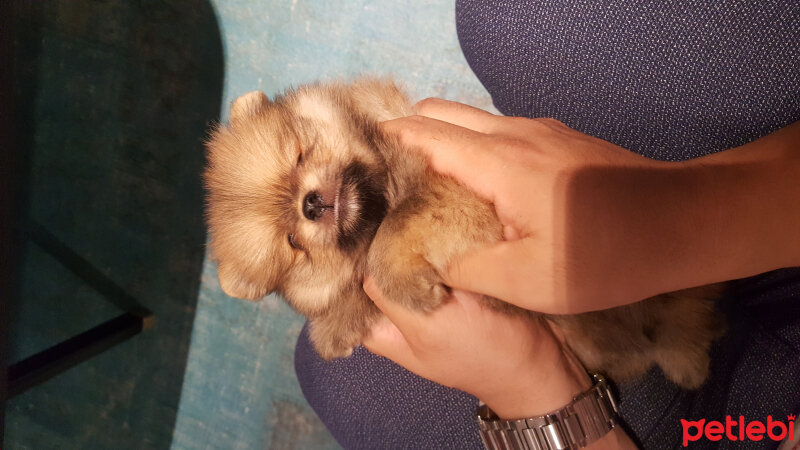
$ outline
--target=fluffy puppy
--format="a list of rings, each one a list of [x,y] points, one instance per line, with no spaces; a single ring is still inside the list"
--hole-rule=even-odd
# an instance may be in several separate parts
[[[449,292],[439,275],[452,260],[474,248],[502,239],[502,227],[491,206],[451,179],[430,171],[421,155],[401,147],[395,138],[382,133],[377,123],[411,114],[409,101],[392,82],[362,78],[351,83],[332,83],[303,86],[271,101],[261,92],[251,92],[235,100],[230,110],[230,124],[213,129],[208,144],[208,165],[204,177],[207,190],[207,217],[222,290],[234,297],[256,300],[273,291],[281,294],[297,311],[311,320],[311,339],[320,355],[327,359],[349,355],[381,314],[361,289],[364,273],[370,272],[387,298],[426,312],[440,304]],[[707,376],[709,346],[722,330],[714,312],[713,299],[720,288],[711,286],[658,296],[639,303],[610,310],[570,316],[547,316],[531,313],[490,298],[484,299],[492,306],[513,314],[525,314],[554,323],[571,349],[588,369],[601,372],[618,381],[636,376],[658,364],[669,379],[686,388],[697,388]]]

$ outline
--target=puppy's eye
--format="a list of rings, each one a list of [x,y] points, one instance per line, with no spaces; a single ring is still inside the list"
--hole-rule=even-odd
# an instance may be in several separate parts
[[[299,166],[303,161],[303,154],[301,151],[298,155],[297,162],[295,163]]]
[[[289,235],[288,233],[288,241],[290,246],[295,249],[299,250],[303,250],[303,247],[297,243],[296,243],[294,239],[294,235],[290,233]]]

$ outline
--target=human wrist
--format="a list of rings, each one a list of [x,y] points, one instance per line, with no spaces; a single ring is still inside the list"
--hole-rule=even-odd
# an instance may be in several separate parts
[[[527,365],[507,379],[505,383],[477,394],[478,398],[488,405],[498,417],[507,420],[543,415],[563,407],[572,401],[576,395],[587,390],[592,384],[592,380],[577,360],[569,353],[565,352],[563,345],[552,336],[551,332],[547,329],[549,343],[540,347],[540,354],[550,354],[537,358],[537,362],[550,361],[550,365],[544,371],[541,364]]]
[[[636,448],[619,425],[618,412],[615,400],[604,377],[600,375],[593,375],[593,386],[577,395],[567,404],[546,414],[508,420],[497,417],[492,410],[484,406],[478,408],[477,417],[481,438],[488,450],[505,450],[513,448],[577,448],[604,449]]]
[[[703,226],[695,232],[696,262],[706,260],[705,271],[711,279],[706,282],[740,278],[780,268],[800,265],[800,184],[796,180],[800,179],[800,123],[742,146],[686,162],[686,166],[697,178],[698,194],[694,201],[698,216],[703,218]]]
[[[494,396],[484,402],[502,419],[509,420],[543,415],[561,408],[570,403],[575,396],[588,389],[591,385],[588,377],[578,377],[570,375],[555,376],[546,383],[527,383],[523,380],[519,386],[511,389],[504,395]]]
[[[617,291],[607,290],[605,295],[633,301],[676,290],[750,276],[779,268],[800,265],[800,187],[800,148],[800,125],[795,124],[776,133],[743,146],[684,162],[651,162],[636,170],[620,171],[620,177],[609,177],[610,194],[603,198],[598,215],[583,222],[610,230],[611,235],[597,240],[607,243],[598,261],[615,261],[615,273],[602,272],[596,286],[613,286]],[[614,223],[604,223],[603,210],[607,216],[614,217]]]
[[[637,157],[635,164],[616,166],[588,168],[578,172],[570,180],[566,204],[573,205],[564,220],[565,238],[569,245],[564,253],[581,256],[574,265],[565,265],[576,273],[567,280],[566,298],[576,303],[592,304],[600,292],[605,297],[615,299],[615,304],[630,303],[659,294],[693,286],[685,278],[693,272],[684,268],[692,263],[698,229],[705,226],[703,216],[697,213],[705,208],[698,199],[702,178],[694,167],[683,163],[665,162]]]

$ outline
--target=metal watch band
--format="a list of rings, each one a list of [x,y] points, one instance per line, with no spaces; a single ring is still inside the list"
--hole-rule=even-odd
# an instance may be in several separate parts
[[[601,375],[592,375],[596,383],[590,389],[574,397],[573,401],[561,409],[539,417],[514,420],[500,420],[485,404],[478,408],[478,421],[481,438],[487,450],[549,450],[576,449],[584,447],[601,438],[614,428],[617,424],[616,418],[617,408],[606,380]]]

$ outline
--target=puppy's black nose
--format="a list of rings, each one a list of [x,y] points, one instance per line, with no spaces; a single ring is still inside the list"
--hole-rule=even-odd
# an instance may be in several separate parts
[[[303,203],[303,213],[306,218],[310,220],[315,221],[321,217],[328,206],[324,205],[323,199],[321,195],[315,191],[310,191],[305,197]]]

